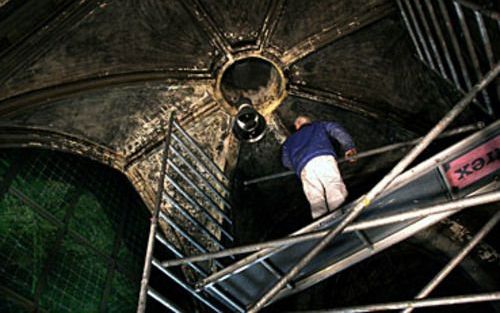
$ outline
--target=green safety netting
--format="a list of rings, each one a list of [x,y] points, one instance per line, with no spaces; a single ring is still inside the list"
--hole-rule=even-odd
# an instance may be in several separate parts
[[[31,312],[37,305],[42,312],[135,312],[149,224],[147,209],[126,179],[118,173],[98,163],[72,155],[42,150],[2,150],[0,154],[0,282],[0,312]]]

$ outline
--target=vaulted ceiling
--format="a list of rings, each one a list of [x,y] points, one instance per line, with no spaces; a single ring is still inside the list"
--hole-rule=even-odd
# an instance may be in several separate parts
[[[306,113],[318,119],[333,119],[342,123],[352,134],[361,150],[421,135],[447,111],[460,95],[418,60],[393,0],[246,1],[226,0],[173,0],[169,1],[151,0],[86,0],[80,1],[58,0],[0,1],[0,108],[1,146],[40,146],[83,154],[125,171],[136,160],[147,160],[150,149],[159,143],[168,114],[174,110],[184,126],[210,150],[215,158],[224,158],[240,149],[240,163],[251,162],[260,165],[259,170],[246,176],[279,170],[278,149],[292,120],[298,113]],[[252,145],[220,145],[231,136],[230,124],[233,111],[220,91],[220,78],[230,65],[248,57],[257,57],[273,65],[279,73],[286,90],[264,109],[270,130],[262,142]],[[472,108],[458,123],[474,120],[478,114]],[[370,165],[382,168],[392,161],[390,157]]]
[[[46,148],[80,154],[123,171],[151,209],[160,170],[161,148],[169,117],[173,111],[182,125],[214,160],[238,181],[283,170],[279,159],[280,146],[297,114],[307,114],[316,119],[339,121],[352,135],[360,151],[418,137],[431,128],[462,96],[457,90],[420,62],[393,0],[106,0],[0,0],[0,148],[21,147]],[[295,230],[307,222],[304,199],[296,183],[290,180],[270,183],[259,189],[236,191],[241,203],[246,201],[236,218],[236,237],[242,242],[282,235]],[[224,91],[224,75],[232,66],[249,59],[273,68],[274,79],[243,91],[266,118],[268,131],[261,141],[252,144],[240,142],[232,135],[231,125],[235,110]],[[341,169],[349,187],[366,184],[401,157],[404,151],[394,151]],[[461,125],[481,120],[485,115],[472,105],[454,124]],[[263,73],[247,71],[250,80]],[[282,224],[280,229],[275,228],[276,220]]]

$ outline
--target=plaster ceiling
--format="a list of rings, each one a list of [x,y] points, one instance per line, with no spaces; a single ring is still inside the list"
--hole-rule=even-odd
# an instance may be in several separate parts
[[[280,146],[297,114],[307,114],[316,119],[337,120],[351,133],[361,151],[417,137],[425,133],[460,98],[460,94],[418,60],[393,0],[257,0],[249,1],[227,0],[16,0],[0,1],[0,147],[41,147],[77,153],[110,165],[125,173],[149,207],[153,207],[155,191],[160,171],[161,145],[170,113],[175,111],[180,122],[218,164],[235,171],[235,181],[282,171],[279,155]],[[272,64],[285,87],[283,93],[261,105],[268,123],[268,132],[260,142],[254,144],[238,143],[231,135],[231,121],[234,111],[221,94],[219,84],[225,70],[246,57],[261,59]],[[241,202],[248,200],[247,209],[241,206],[235,214],[237,238],[243,242],[282,235],[298,228],[307,221],[303,196],[296,181],[277,181],[249,191],[235,188]],[[361,186],[401,157],[402,150],[360,162],[353,167],[341,167],[344,177],[356,176]],[[479,111],[472,106],[455,123],[461,125],[482,118]],[[256,211],[250,203],[259,200]],[[274,227],[278,220],[283,227]]]
[[[1,23],[2,49],[0,53],[0,126],[12,128],[51,132],[89,142],[106,150],[109,158],[126,158],[140,150],[142,146],[159,141],[157,133],[170,111],[175,110],[192,132],[197,132],[199,121],[210,115],[231,115],[219,93],[217,81],[225,68],[235,60],[250,56],[262,57],[272,62],[283,76],[286,86],[286,96],[274,104],[267,117],[270,127],[268,138],[253,147],[241,147],[249,159],[258,159],[264,165],[275,159],[277,149],[295,115],[306,112],[316,118],[338,120],[352,133],[362,150],[420,135],[442,116],[459,96],[454,90],[417,60],[393,1],[386,0],[354,1],[321,0],[315,1],[263,1],[208,0],[168,1],[152,0],[20,1],[12,0],[1,3],[0,14],[5,17]],[[11,145],[23,143],[22,136],[7,139]],[[472,110],[459,123],[474,119]],[[262,167],[262,173],[278,167],[276,162],[269,168]],[[43,1],[44,9],[37,9]]]

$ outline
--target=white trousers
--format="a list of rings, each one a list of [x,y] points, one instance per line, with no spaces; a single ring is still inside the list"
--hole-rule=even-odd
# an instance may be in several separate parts
[[[301,172],[301,179],[304,192],[310,204],[313,220],[319,217],[338,208],[344,201],[348,194],[338,168],[336,160],[333,156],[319,156],[309,161]]]

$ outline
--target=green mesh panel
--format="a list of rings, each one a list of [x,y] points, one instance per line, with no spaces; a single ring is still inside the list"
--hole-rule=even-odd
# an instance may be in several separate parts
[[[127,226],[123,232],[123,236],[117,256],[117,261],[130,271],[132,273],[141,273],[143,266],[145,250],[149,232],[149,218],[148,213],[144,210],[130,210],[126,222]],[[147,228],[147,232],[143,230]]]
[[[89,193],[83,193],[75,206],[75,210],[73,216],[69,222],[69,229],[73,230],[92,242],[93,246],[100,251],[108,255],[111,255],[115,238],[117,226],[112,224],[105,214],[105,210],[95,197]]]
[[[7,159],[0,159],[0,177],[3,177],[6,173],[9,167],[10,167],[11,161]]]
[[[149,225],[149,215],[143,204],[125,179],[115,172],[101,165],[79,157],[60,153],[38,150],[2,150],[0,154],[0,189],[5,191],[0,197],[0,312],[19,312],[32,311],[36,303],[42,312],[100,312],[102,307],[107,312],[133,312],[136,308]],[[11,183],[5,178],[10,172],[15,174]],[[107,291],[107,298],[103,298]]]
[[[57,228],[35,213],[26,205],[13,195],[6,194],[0,203],[0,257],[1,263],[0,274],[2,285],[13,290],[23,296],[28,298],[32,298],[42,270],[47,254],[48,250],[55,238]]]
[[[0,300],[1,298],[0,305],[0,312],[5,313],[30,313],[33,311],[32,307],[28,306],[24,306],[18,302],[11,300],[7,297],[0,294]]]
[[[23,169],[13,182],[12,187],[23,192],[29,198],[45,209],[61,221],[65,215],[64,196],[72,185],[68,182],[66,177],[62,175],[61,162],[50,162],[44,155],[37,157],[31,164],[25,164]],[[54,163],[53,168],[48,165]]]
[[[107,312],[113,313],[130,312],[135,312],[137,304],[137,296],[138,298],[140,284],[137,283],[133,284],[135,288],[130,288],[131,281],[122,274],[116,272],[112,282],[110,295],[107,302]]]
[[[106,264],[99,257],[95,255],[87,248],[74,242],[65,240],[55,259],[55,262],[51,264],[52,268],[47,278],[47,283],[41,297],[41,306],[49,312],[98,312],[101,298],[103,293],[106,277]]]

